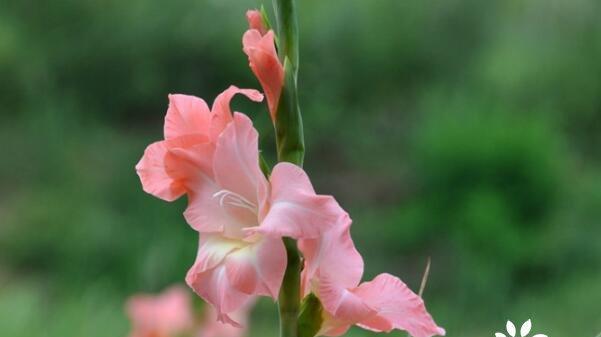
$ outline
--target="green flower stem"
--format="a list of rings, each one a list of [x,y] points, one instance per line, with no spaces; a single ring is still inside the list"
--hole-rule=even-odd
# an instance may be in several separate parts
[[[286,249],[288,262],[281,290],[278,298],[280,322],[280,337],[298,337],[298,320],[300,308],[300,285],[301,263],[300,253],[297,248],[296,241],[290,238],[283,238]]]
[[[275,125],[278,162],[287,161],[302,167],[304,156],[304,140],[302,119],[298,102],[297,87],[298,59],[298,27],[295,0],[273,0],[278,32],[278,51],[279,57],[284,66],[285,78],[277,109]],[[298,337],[300,304],[300,291],[301,257],[297,247],[296,241],[290,238],[283,238],[287,255],[287,266],[278,300],[280,320],[280,337]]]
[[[292,66],[287,57],[284,64],[285,76],[284,86],[279,100],[275,123],[276,133],[277,152],[279,161],[286,161],[301,166],[303,165],[305,148],[304,143],[303,123],[298,101],[296,82],[293,73]]]

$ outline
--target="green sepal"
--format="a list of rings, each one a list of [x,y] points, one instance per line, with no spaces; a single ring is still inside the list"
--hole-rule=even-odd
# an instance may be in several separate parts
[[[272,26],[268,16],[268,14],[264,6],[265,5],[261,5],[260,11],[263,25],[268,30],[272,29]]]
[[[302,302],[299,317],[298,330],[298,337],[315,337],[321,328],[323,321],[323,308],[319,299],[311,292]]]
[[[267,12],[264,6],[262,4],[261,6],[260,11],[262,22],[267,31],[272,30],[275,32],[272,25]],[[274,34],[275,46],[276,44],[276,49],[279,49],[279,40],[278,35],[279,34]]]

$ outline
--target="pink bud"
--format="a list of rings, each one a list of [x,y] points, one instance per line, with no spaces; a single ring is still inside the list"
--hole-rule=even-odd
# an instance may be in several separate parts
[[[263,20],[261,12],[258,10],[248,10],[246,14],[250,29],[254,29],[259,31],[261,35],[265,35],[268,31],[264,24],[263,25]]]

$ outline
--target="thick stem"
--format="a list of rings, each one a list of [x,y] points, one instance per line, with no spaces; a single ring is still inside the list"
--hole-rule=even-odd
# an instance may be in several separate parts
[[[296,246],[296,241],[289,238],[284,238],[287,255],[288,263],[279,297],[280,333],[280,337],[298,337],[298,319],[300,308],[300,282],[301,262],[300,255]]]
[[[302,119],[298,102],[297,87],[298,59],[298,27],[295,0],[273,0],[279,37],[278,51],[280,59],[284,66],[285,74],[285,79],[277,110],[275,123],[278,160],[290,162],[297,165],[302,166],[304,157],[304,140]],[[290,238],[284,238],[288,262],[278,300],[280,320],[280,337],[298,337],[298,323],[300,307],[300,291],[301,257],[297,247],[296,241]]]
[[[303,166],[304,154],[305,150],[304,143],[303,123],[298,101],[296,82],[293,73],[292,66],[287,57],[284,62],[285,76],[284,87],[283,87],[278,106],[276,122],[275,123],[278,160],[290,162],[300,166]]]

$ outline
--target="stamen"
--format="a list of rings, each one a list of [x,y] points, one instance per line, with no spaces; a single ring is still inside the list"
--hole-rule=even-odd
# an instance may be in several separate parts
[[[213,198],[219,197],[219,204],[223,207],[225,203],[229,205],[237,207],[244,208],[250,211],[255,214],[257,214],[257,206],[241,195],[237,193],[227,190],[223,189],[213,194]]]

